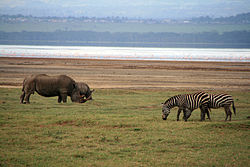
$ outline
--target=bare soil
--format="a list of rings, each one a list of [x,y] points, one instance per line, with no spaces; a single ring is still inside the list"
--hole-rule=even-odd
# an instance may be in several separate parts
[[[78,59],[55,59],[33,58],[10,58],[0,57],[0,87],[21,87],[24,77],[33,74],[39,74],[44,73],[50,75],[54,75],[65,74],[71,77],[78,82],[85,82],[92,88],[115,88],[138,89],[160,89],[183,90],[227,91],[250,91],[250,62],[199,62],[165,61],[151,61],[117,60],[100,60]]]

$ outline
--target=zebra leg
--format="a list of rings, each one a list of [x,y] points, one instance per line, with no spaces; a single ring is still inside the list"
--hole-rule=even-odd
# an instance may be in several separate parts
[[[178,109],[177,116],[177,121],[179,121],[179,116],[182,110],[183,109]],[[183,112],[184,114],[184,109]]]
[[[201,113],[201,117],[200,121],[205,121],[205,114],[208,112],[206,107],[202,106],[200,107]]]
[[[231,121],[232,112],[229,110],[229,121]]]
[[[184,114],[183,118],[185,121],[186,123],[187,121],[187,113],[186,109],[183,109],[183,114]]]
[[[232,111],[231,113],[230,106],[229,107],[228,105],[227,110],[229,117],[229,121],[231,121]]]
[[[224,107],[226,115],[225,121],[227,121],[229,115],[229,121],[231,121],[231,117],[230,112],[231,112],[229,107],[227,106]]]
[[[187,119],[191,116],[192,111],[186,108],[187,109],[183,109],[183,114],[184,114],[183,118],[185,121],[186,123]]]
[[[211,121],[209,110],[212,111],[209,109],[207,109],[206,112],[208,119]]]
[[[225,121],[227,121],[228,117],[227,111],[225,109],[226,116]]]
[[[191,117],[192,111],[188,109],[186,109],[186,110],[186,114],[185,115],[186,119],[189,119],[190,115]]]
[[[205,121],[205,116],[204,111],[201,111],[201,117],[200,121]]]

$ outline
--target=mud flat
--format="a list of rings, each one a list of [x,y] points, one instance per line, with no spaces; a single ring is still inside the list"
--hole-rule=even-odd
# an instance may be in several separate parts
[[[136,89],[159,89],[182,90],[196,90],[219,91],[250,91],[250,62],[197,62],[175,61],[154,61],[132,60],[107,60],[73,59],[33,58],[12,58],[0,57],[0,87],[21,87],[23,78],[31,74],[38,74],[43,73],[51,75],[55,75],[64,74],[68,75],[77,81],[87,82],[91,88],[103,88]]]

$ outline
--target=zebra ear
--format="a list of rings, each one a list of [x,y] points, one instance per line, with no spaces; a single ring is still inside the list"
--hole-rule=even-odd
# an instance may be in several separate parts
[[[161,106],[165,105],[163,104],[165,103],[161,103]]]

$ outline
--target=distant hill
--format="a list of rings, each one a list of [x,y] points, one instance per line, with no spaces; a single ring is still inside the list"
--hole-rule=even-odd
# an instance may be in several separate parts
[[[0,18],[0,44],[21,45],[58,45],[93,46],[125,46],[148,47],[182,47],[211,48],[250,48],[250,31],[249,27],[250,21],[250,13],[245,13],[234,16],[217,18],[205,17],[199,17],[191,19],[179,20],[160,19],[156,20],[152,19],[137,19],[122,17],[106,17],[102,18],[90,17],[40,17],[17,15],[1,15]],[[234,27],[235,25],[240,27]]]
[[[207,16],[206,17],[202,17],[194,18],[189,21],[192,23],[208,23],[212,24],[210,23],[221,24],[250,24],[250,13],[242,13],[244,14],[239,14],[235,16],[225,17],[216,18],[212,18]]]

